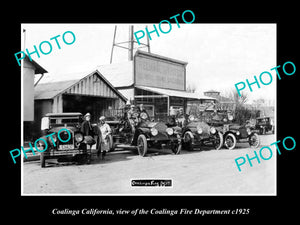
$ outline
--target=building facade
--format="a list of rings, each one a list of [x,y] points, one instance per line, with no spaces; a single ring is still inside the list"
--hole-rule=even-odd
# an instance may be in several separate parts
[[[99,66],[98,69],[116,88],[119,91],[133,104],[143,104],[151,117],[155,119],[164,120],[169,114],[170,106],[176,109],[183,108],[186,112],[188,101],[196,101],[200,103],[211,101],[215,102],[215,98],[205,96],[195,93],[186,92],[186,70],[187,62],[182,61],[151,53],[137,50],[134,56],[133,61],[112,65]]]

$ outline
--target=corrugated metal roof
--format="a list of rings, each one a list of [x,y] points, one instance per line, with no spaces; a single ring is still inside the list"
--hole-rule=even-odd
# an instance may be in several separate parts
[[[145,86],[135,86],[138,88],[149,91],[159,94],[165,95],[167,96],[180,97],[192,99],[212,100],[216,100],[216,99],[212,97],[208,97],[197,93],[190,93],[190,92],[167,89],[157,88]]]
[[[128,100],[108,81],[98,70],[94,70],[92,71],[73,73],[57,76],[53,76],[49,77],[41,82],[36,86],[35,85],[34,94],[34,98],[35,100],[42,99],[51,99],[63,92],[70,87],[83,79],[96,73],[97,73],[100,78],[119,96],[125,101]]]
[[[79,81],[77,80],[70,80],[66,81],[61,81],[45,83],[39,83],[34,89],[34,99],[38,100],[39,99],[51,99],[77,82]]]

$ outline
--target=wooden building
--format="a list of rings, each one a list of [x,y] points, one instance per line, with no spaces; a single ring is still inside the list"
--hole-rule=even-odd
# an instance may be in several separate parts
[[[186,92],[186,70],[187,62],[159,55],[138,50],[135,54],[133,61],[126,62],[118,64],[104,65],[96,68],[130,101],[135,104],[143,104],[150,116],[156,119],[164,120],[169,113],[170,106],[176,109],[182,108],[186,111],[188,101],[196,101],[200,103],[211,102],[216,102],[215,98],[202,95],[195,93]]]
[[[114,88],[108,80],[97,70],[87,72],[73,73],[62,75],[51,76],[52,80],[51,79],[46,82],[40,82],[35,88],[34,96],[35,104],[35,116],[32,131],[34,134],[33,136],[38,134],[40,129],[40,123],[41,119],[45,114],[50,112],[54,113],[67,112],[80,112],[84,114],[88,112],[91,114],[91,122],[98,122],[99,116],[107,114],[107,110],[119,109],[124,106],[127,100],[119,91]]]

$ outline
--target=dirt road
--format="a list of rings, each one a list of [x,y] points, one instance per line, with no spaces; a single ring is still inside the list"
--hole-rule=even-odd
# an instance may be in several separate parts
[[[141,157],[132,153],[131,151],[119,151],[108,153],[104,161],[94,156],[91,164],[87,165],[77,165],[70,163],[59,163],[55,160],[49,161],[46,168],[40,168],[39,161],[23,162],[23,194],[71,194],[112,195],[116,194],[143,195],[153,194],[158,195],[215,195],[247,195],[251,194],[256,195],[276,195],[276,154],[268,161],[261,160],[259,165],[256,160],[252,160],[253,167],[250,167],[248,162],[240,168],[243,170],[239,172],[235,163],[235,158],[249,154],[250,157],[254,155],[253,150],[258,152],[260,148],[252,150],[247,143],[239,143],[236,149],[232,150],[220,149],[222,150],[216,150],[206,147],[201,151],[188,152],[183,150],[180,155],[173,155],[170,150],[150,150],[146,157]],[[172,179],[173,183],[173,187],[131,187],[131,179],[162,179]],[[275,141],[275,135],[261,135],[261,146],[268,146]],[[273,153],[276,153],[273,146]]]

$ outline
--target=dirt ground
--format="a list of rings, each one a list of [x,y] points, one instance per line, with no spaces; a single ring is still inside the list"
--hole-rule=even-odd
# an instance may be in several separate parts
[[[128,150],[118,151],[108,153],[104,161],[99,159],[94,154],[90,165],[77,165],[73,163],[58,163],[57,160],[47,160],[46,168],[41,168],[39,161],[24,162],[22,168],[23,183],[22,190],[22,195],[45,195],[49,194],[74,195],[79,195],[83,194],[92,195],[148,195],[152,194],[157,195],[276,195],[276,160],[277,154],[274,146],[270,147],[273,151],[273,157],[269,160],[261,160],[259,165],[256,159],[252,160],[253,166],[251,168],[248,162],[241,166],[241,172],[239,172],[235,163],[235,159],[242,156],[246,158],[246,153],[251,157],[255,156],[253,152],[255,149],[259,154],[259,149],[263,146],[268,146],[275,141],[275,135],[261,135],[261,146],[256,149],[249,148],[248,143],[239,143],[236,149],[232,150],[227,150],[223,148],[220,150],[215,150],[209,147],[205,147],[201,151],[197,150],[190,152],[182,150],[180,155],[174,155],[169,149],[161,150],[150,150],[146,157],[141,157]],[[172,179],[173,184],[172,187],[131,187],[131,179]]]

